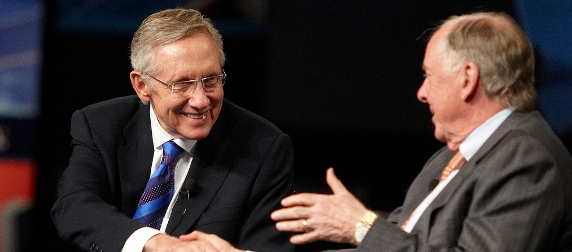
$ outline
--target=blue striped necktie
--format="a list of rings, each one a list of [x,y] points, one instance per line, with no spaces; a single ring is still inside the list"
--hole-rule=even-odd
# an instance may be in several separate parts
[[[136,212],[132,219],[137,220],[144,225],[157,229],[160,229],[163,219],[174,193],[173,184],[174,186],[174,167],[176,163],[177,157],[181,153],[181,148],[172,141],[168,141],[162,145],[163,147],[163,155],[161,163],[155,172],[151,176],[140,199]]]

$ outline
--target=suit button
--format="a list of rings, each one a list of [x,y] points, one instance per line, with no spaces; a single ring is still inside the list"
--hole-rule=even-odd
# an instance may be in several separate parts
[[[102,251],[99,247],[94,244],[93,243],[90,247],[90,251],[93,252],[102,252]]]

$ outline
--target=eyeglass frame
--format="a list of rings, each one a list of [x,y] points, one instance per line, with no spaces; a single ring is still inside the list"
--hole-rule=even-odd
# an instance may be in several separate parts
[[[169,84],[149,74],[145,73],[144,74],[164,85],[170,89],[174,94],[183,94],[186,92],[178,93],[175,92],[175,88],[177,84],[186,84],[191,83],[191,85],[195,85],[196,87],[196,83],[200,81],[203,88],[203,90],[207,92],[212,91],[212,89],[210,90],[205,87],[205,81],[206,79],[215,78],[220,78],[220,79],[222,83],[221,87],[224,86],[227,75],[224,70],[223,68],[221,74],[208,76],[197,80],[188,80],[176,82]]]

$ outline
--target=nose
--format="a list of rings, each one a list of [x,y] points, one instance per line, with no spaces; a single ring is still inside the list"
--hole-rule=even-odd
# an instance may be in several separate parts
[[[427,103],[426,86],[426,79],[425,79],[419,89],[417,93],[417,97],[419,101],[421,101],[423,103]]]
[[[190,96],[189,100],[188,101],[190,105],[198,109],[202,109],[207,108],[210,104],[210,100],[202,85],[196,85],[194,90]]]

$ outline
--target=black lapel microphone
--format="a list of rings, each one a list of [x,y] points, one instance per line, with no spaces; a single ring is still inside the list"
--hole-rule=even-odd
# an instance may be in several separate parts
[[[180,193],[183,194],[187,195],[187,199],[188,199],[196,193],[197,189],[197,185],[195,180],[193,179],[187,179],[182,186]]]
[[[182,215],[184,215],[189,207],[190,199],[190,197],[194,195],[198,190],[198,186],[196,181],[193,179],[189,179],[185,180],[179,192],[179,201],[181,197],[181,194],[186,196],[186,200],[185,207],[184,207]],[[176,228],[180,223],[182,219],[182,216],[181,216],[174,228],[172,230],[176,229]]]

